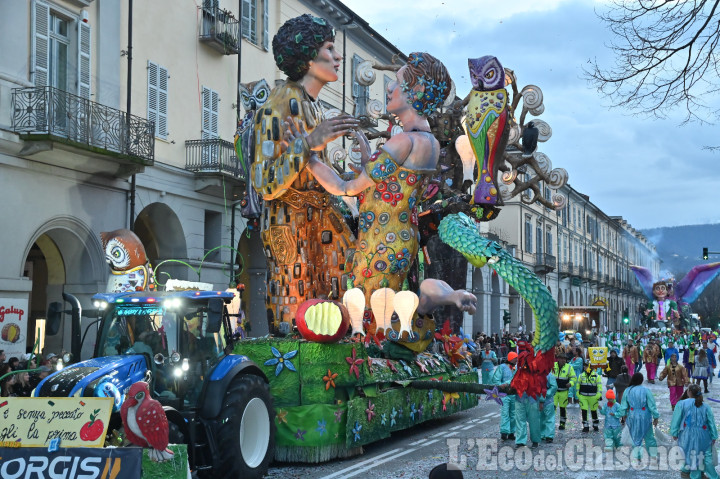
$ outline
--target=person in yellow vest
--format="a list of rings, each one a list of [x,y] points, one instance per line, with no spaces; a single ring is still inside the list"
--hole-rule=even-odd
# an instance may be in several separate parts
[[[591,412],[594,430],[599,431],[598,407],[602,394],[602,385],[601,378],[593,371],[588,361],[583,372],[577,379],[576,386],[580,403],[583,425],[583,432],[589,432],[588,411]]]
[[[571,386],[575,384],[576,376],[574,370],[567,362],[567,356],[559,356],[554,366],[553,373],[556,379],[557,385],[557,392],[554,397],[553,401],[554,407],[559,407],[560,415],[559,430],[564,430],[566,422],[566,410],[568,403],[568,393]]]

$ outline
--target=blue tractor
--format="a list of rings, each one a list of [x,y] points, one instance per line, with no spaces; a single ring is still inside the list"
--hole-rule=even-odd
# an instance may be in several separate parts
[[[92,297],[98,312],[97,339],[92,359],[74,363],[42,380],[33,394],[40,397],[107,396],[116,398],[110,428],[122,427],[119,411],[126,392],[136,381],[147,381],[154,398],[163,404],[170,427],[171,443],[187,443],[191,469],[203,476],[238,478],[263,477],[274,454],[275,433],[274,412],[267,377],[247,356],[232,354],[234,338],[231,319],[226,306],[233,298],[233,293],[214,291],[176,291],[170,292],[104,293]],[[80,337],[81,304],[73,295],[62,294],[71,307],[73,357],[79,358],[82,341]],[[50,334],[58,331],[62,314],[60,303],[52,303],[48,314]]]

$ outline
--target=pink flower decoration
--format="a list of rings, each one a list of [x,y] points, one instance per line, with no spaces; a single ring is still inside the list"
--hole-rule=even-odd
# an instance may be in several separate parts
[[[369,423],[376,414],[374,410],[375,406],[370,400],[368,403],[368,407],[365,411],[367,415],[367,419]]]
[[[357,379],[359,379],[359,370],[358,366],[363,364],[364,360],[356,357],[356,350],[353,346],[352,353],[352,357],[346,357],[346,362],[350,365],[349,372],[350,375],[355,374]]]

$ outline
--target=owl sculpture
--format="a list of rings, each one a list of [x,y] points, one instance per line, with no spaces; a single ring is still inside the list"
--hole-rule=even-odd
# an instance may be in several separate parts
[[[115,292],[145,291],[154,281],[151,268],[146,255],[145,249],[139,237],[129,229],[119,229],[109,232],[101,232],[100,236],[106,260],[110,264],[111,272],[108,282],[107,292]]]
[[[491,209],[498,203],[498,189],[495,178],[506,146],[509,131],[506,127],[508,123],[508,94],[505,88],[505,71],[497,58],[493,56],[484,56],[480,58],[468,60],[470,77],[473,88],[469,96],[465,125],[476,160],[478,169],[472,203],[484,206]]]
[[[271,90],[266,80],[261,80],[245,84],[240,83],[238,87],[242,104],[246,112],[245,116],[239,123],[234,139],[234,144],[243,175],[246,180],[246,188],[245,195],[241,202],[241,215],[248,220],[248,229],[257,228],[261,212],[261,197],[254,191],[250,177],[250,165],[253,161],[255,144],[254,134],[255,130],[253,126],[256,112],[266,102]]]

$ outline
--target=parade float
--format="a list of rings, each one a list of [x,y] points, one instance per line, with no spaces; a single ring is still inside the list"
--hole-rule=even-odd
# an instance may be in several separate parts
[[[639,266],[630,266],[648,299],[646,307],[643,311],[643,316],[646,326],[682,331],[688,329],[691,316],[690,304],[696,301],[705,288],[720,274],[720,262],[694,266],[678,283],[669,274],[662,278],[655,278],[649,269]]]
[[[519,90],[515,75],[491,55],[468,61],[473,88],[464,100],[455,96],[454,86],[437,59],[426,53],[412,53],[405,64],[377,66],[397,73],[397,114],[386,134],[376,136],[384,148],[369,156],[366,137],[356,133],[350,156],[358,151],[355,169],[367,186],[357,193],[359,216],[357,231],[347,225],[341,202],[321,188],[309,171],[328,182],[336,181],[318,166],[343,158],[334,148],[327,152],[312,134],[325,123],[357,125],[347,115],[323,111],[298,84],[323,45],[334,33],[324,20],[306,15],[288,21],[272,42],[277,64],[290,78],[261,103],[248,95],[263,82],[244,86],[248,116],[240,123],[235,143],[238,156],[252,184],[242,205],[243,214],[262,236],[268,261],[268,308],[271,335],[251,339],[243,332],[237,291],[212,291],[201,283],[159,282],[160,264],[150,269],[138,238],[128,231],[117,231],[101,236],[112,270],[108,292],[94,296],[100,322],[94,358],[73,364],[41,381],[34,393],[34,401],[54,402],[56,398],[108,397],[103,425],[109,425],[105,445],[118,445],[128,438],[149,449],[148,458],[166,460],[182,463],[184,456],[167,443],[186,444],[190,468],[205,476],[261,477],[271,460],[317,462],[360,454],[363,446],[428,420],[474,407],[482,393],[495,400],[505,394],[523,394],[535,398],[544,393],[559,330],[557,305],[545,285],[501,245],[480,235],[478,224],[496,218],[504,202],[520,194],[521,201],[558,209],[565,204],[562,195],[545,196],[542,184],[556,191],[568,181],[566,171],[552,168],[548,158],[536,150],[537,142],[549,139],[552,130],[539,118],[525,124],[527,113],[537,116],[544,110],[541,90],[533,84]],[[489,266],[531,305],[536,321],[532,344],[523,344],[510,389],[480,384],[468,358],[469,336],[454,330],[448,320],[438,325],[431,313],[442,305],[474,313],[475,296],[423,274],[429,259],[426,240],[434,235],[476,267]],[[440,161],[433,157],[432,168],[415,170],[396,163],[388,152],[407,134],[426,133],[442,133]],[[152,414],[168,437],[149,437],[134,425],[142,406],[142,414]],[[64,294],[71,306],[73,353],[80,357],[80,301]],[[280,128],[288,118],[303,127],[288,140]],[[358,68],[361,85],[375,81],[371,63]],[[142,467],[143,477],[157,477],[160,461]],[[61,305],[54,305],[48,320],[59,320]],[[160,404],[142,403],[149,396]],[[377,118],[381,109],[371,108]]]

